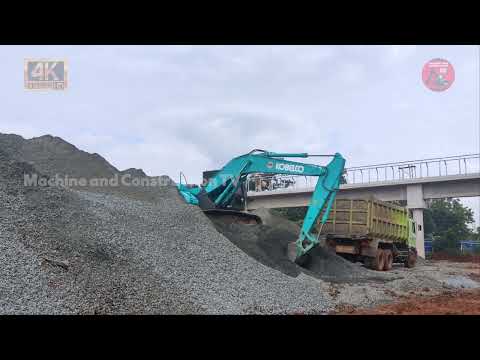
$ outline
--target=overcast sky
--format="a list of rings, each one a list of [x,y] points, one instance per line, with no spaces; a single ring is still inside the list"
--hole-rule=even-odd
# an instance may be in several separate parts
[[[3,67],[0,95],[1,103],[0,132],[18,134],[27,138],[48,134],[59,136],[88,152],[97,152],[118,168],[142,168],[150,175],[169,174],[176,182],[182,170],[190,182],[200,182],[202,170],[219,168],[231,158],[256,148],[285,152],[342,153],[350,166],[474,153],[480,150],[479,107],[479,47],[473,46],[0,46],[0,56]],[[63,92],[27,92],[23,86],[23,62],[25,58],[67,59],[69,67],[69,88]],[[423,85],[421,75],[423,64],[434,58],[443,58],[451,62],[455,70],[455,82],[446,92],[432,92]],[[480,200],[476,198],[464,202],[475,210],[478,218]]]

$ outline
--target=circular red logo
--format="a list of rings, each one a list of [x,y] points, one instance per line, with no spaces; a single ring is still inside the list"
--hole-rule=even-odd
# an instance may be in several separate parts
[[[447,89],[451,86],[455,79],[455,74],[453,66],[446,60],[437,58],[429,61],[424,65],[422,73],[422,80],[426,87],[433,91],[443,91]]]

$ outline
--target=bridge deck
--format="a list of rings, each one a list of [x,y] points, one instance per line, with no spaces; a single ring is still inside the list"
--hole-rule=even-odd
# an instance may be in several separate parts
[[[420,178],[378,182],[374,182],[353,184],[344,184],[340,185],[340,191],[374,188],[381,187],[396,187],[404,185],[422,184],[444,182],[464,182],[468,180],[478,180],[480,183],[480,173],[475,173],[473,174],[442,176]],[[261,191],[257,192],[253,191],[248,191],[247,196],[249,197],[266,197],[284,194],[313,193],[314,187],[306,187],[304,188],[289,188]]]

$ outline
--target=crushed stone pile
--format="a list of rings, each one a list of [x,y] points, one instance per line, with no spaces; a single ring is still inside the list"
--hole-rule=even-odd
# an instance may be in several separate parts
[[[198,207],[186,204],[171,181],[169,186],[142,188],[130,188],[125,195],[122,188],[111,193],[69,189],[55,186],[39,187],[25,187],[23,181],[24,174],[35,172],[47,177],[54,173],[65,171],[69,175],[83,176],[102,173],[107,174],[114,169],[99,156],[80,154],[61,140],[50,137],[33,145],[25,145],[20,137],[0,134],[0,314],[122,314],[126,313],[153,314],[237,314],[260,313],[325,313],[333,309],[326,282],[302,273],[292,277],[253,258],[217,231],[213,224]]]
[[[121,172],[106,161],[103,157],[98,154],[90,154],[80,150],[71,144],[58,137],[47,135],[30,139],[25,139],[19,135],[11,134],[0,134],[0,147],[6,155],[15,160],[29,163],[34,166],[36,170],[47,176],[54,176],[58,174],[62,176],[68,175],[77,178],[110,177]]]
[[[53,187],[27,188],[23,186],[23,174],[34,170],[29,164],[13,161],[0,153],[0,314],[51,314],[142,313],[202,312],[201,307],[192,303],[175,285],[160,275],[146,268],[147,264],[129,255],[129,249],[118,236],[119,229],[111,226],[95,214],[93,205],[74,192]],[[177,303],[173,306],[171,302],[173,298]]]
[[[143,170],[132,168],[120,171],[100,155],[96,153],[91,154],[80,149],[60,138],[48,135],[27,139],[15,134],[0,134],[0,149],[13,160],[28,163],[36,170],[31,174],[42,175],[50,179],[57,177],[64,182],[60,185],[73,189],[84,190],[91,192],[104,193],[129,197],[133,199],[152,201],[152,192],[145,188],[144,183],[134,181],[147,179],[154,180],[158,183],[165,181],[162,177],[148,177]],[[84,179],[87,183],[79,186],[77,182],[65,183],[65,178],[67,181]],[[114,186],[104,185],[99,182],[105,180],[114,181]],[[91,185],[91,180],[96,180],[95,184]]]
[[[220,232],[246,253],[260,262],[287,275],[295,277],[303,273],[330,282],[384,281],[390,277],[383,274],[366,269],[358,264],[354,264],[330,251],[320,246],[311,250],[308,255],[308,261],[301,266],[291,262],[287,256],[287,247],[290,242],[296,241],[300,232],[300,227],[295,223],[275,214],[267,209],[259,209],[253,212],[262,219],[262,225],[249,225],[234,223],[225,223],[217,218],[212,217],[212,221]]]

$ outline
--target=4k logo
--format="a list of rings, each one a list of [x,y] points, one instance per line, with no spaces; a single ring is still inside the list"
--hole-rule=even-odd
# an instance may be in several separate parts
[[[45,89],[60,90],[67,88],[67,66],[66,61],[52,60],[25,60],[24,67],[24,74],[25,88],[31,90]]]

